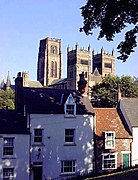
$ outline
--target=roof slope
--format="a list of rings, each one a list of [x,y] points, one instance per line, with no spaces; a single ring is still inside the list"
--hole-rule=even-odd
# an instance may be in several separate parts
[[[28,134],[27,128],[27,124],[25,119],[24,118],[21,114],[16,114],[15,110],[6,110],[2,109],[1,111],[0,109],[0,134]]]
[[[82,96],[79,92],[75,91],[59,89],[43,88],[23,88],[24,100],[24,104],[26,105],[27,111],[31,112],[29,113],[34,113],[53,114],[64,114],[64,105],[70,93],[71,93],[76,103],[76,114],[93,114],[93,108],[87,96]]]
[[[132,127],[133,126],[138,126],[138,98],[123,98],[121,101],[122,104],[129,120]]]
[[[94,110],[96,114],[96,135],[101,136],[104,131],[115,131],[116,135],[116,138],[127,138],[131,137],[129,133],[124,126],[124,125],[116,109],[117,108],[94,108]]]

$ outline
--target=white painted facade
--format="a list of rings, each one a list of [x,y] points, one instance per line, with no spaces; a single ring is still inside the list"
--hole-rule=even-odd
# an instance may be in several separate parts
[[[132,166],[138,165],[138,127],[132,127],[132,135],[133,139],[132,144]]]
[[[122,102],[121,100],[120,102],[120,108],[122,113],[129,128],[132,134],[132,138],[131,151],[131,162],[132,166],[134,166],[138,164],[138,140],[137,142],[138,136],[138,126],[132,126],[129,119],[127,114],[125,110],[124,109]]]
[[[34,168],[34,164],[42,164],[42,179],[47,179],[76,174],[84,171],[88,172],[93,170],[93,164],[94,146],[93,137],[94,139],[93,132],[93,125],[94,119],[93,115],[77,115],[74,117],[65,117],[64,114],[48,114],[50,115],[42,114],[30,114],[30,118],[27,120],[30,122],[31,142],[31,161],[32,167],[31,176],[31,180],[33,180]],[[61,161],[75,161],[75,172],[69,173],[63,173],[61,169]],[[73,129],[75,133],[74,134],[74,143],[65,143],[65,129]],[[42,143],[34,143],[34,129],[42,129],[43,133],[42,134]]]
[[[29,133],[28,135],[22,134],[1,134],[0,137],[0,173],[0,179],[2,180],[4,175],[4,169],[10,168],[13,169],[14,175],[13,173],[14,180],[29,180]],[[4,155],[3,150],[4,152],[3,146],[4,148],[4,138],[13,138],[13,155]]]

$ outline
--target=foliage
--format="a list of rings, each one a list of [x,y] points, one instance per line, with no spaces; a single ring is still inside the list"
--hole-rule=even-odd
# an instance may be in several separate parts
[[[108,77],[103,78],[102,83],[98,84],[97,84],[91,88],[92,96],[92,102],[93,106],[98,107],[115,107],[117,103],[118,88],[120,87],[121,93],[122,93],[122,97],[138,97],[138,85],[131,76],[124,76],[120,77],[116,76],[112,77],[110,76],[106,76]]]
[[[0,109],[6,109],[6,108],[10,109],[14,109],[14,103],[15,95],[14,91],[10,89],[11,90],[3,91],[5,90],[0,90]]]
[[[87,2],[85,6],[81,7],[82,11],[81,13],[83,17],[83,22],[84,24],[82,28],[80,28],[80,31],[84,31],[87,35],[92,34],[92,30],[96,28],[99,28],[100,30],[99,34],[98,39],[105,37],[107,41],[113,41],[115,34],[118,34],[130,24],[132,29],[126,31],[125,36],[125,40],[120,42],[120,43],[117,48],[120,55],[118,58],[124,62],[129,57],[130,53],[134,51],[134,49],[137,45],[136,38],[137,38],[138,28],[137,21],[138,23],[138,1],[136,0],[87,0]]]

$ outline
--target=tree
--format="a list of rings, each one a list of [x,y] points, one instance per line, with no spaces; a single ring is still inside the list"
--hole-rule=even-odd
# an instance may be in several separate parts
[[[13,90],[3,91],[5,90],[0,90],[0,109],[6,109],[6,108],[10,109],[14,109],[14,103],[15,95]]]
[[[81,7],[81,13],[84,20],[83,21],[83,27],[79,29],[81,30],[79,31],[84,31],[87,35],[92,34],[92,30],[96,28],[99,28],[100,30],[99,34],[98,39],[105,37],[107,41],[113,41],[115,35],[119,33],[124,29],[130,24],[132,28],[125,32],[125,40],[120,42],[117,47],[118,51],[121,55],[117,58],[125,62],[126,60],[133,51],[134,53],[134,49],[137,45],[136,38],[137,38],[138,28],[138,23],[137,25],[138,19],[138,0],[87,0],[87,2],[85,6]]]
[[[120,85],[121,94],[122,92],[122,97],[138,97],[138,84],[133,81],[133,77],[132,79],[131,76],[122,76],[121,78],[117,76],[111,77],[112,76],[108,76],[104,78],[100,84],[97,84],[91,88],[92,95],[91,93],[92,98],[92,102],[93,106],[98,107],[115,107],[117,103],[118,88]]]

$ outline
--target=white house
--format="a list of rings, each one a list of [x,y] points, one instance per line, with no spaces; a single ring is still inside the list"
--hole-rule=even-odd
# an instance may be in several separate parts
[[[89,100],[86,92],[87,88],[86,85],[86,81],[82,78],[79,84],[79,91],[62,90],[46,88],[20,88],[21,83],[22,79],[20,75],[16,79],[16,84],[18,85],[16,89],[16,97],[19,97],[16,104],[16,108],[20,111],[24,111],[24,115],[27,116],[28,124],[28,128],[30,129],[31,137],[30,149],[31,155],[30,172],[31,170],[30,179],[33,180],[38,180],[50,179],[54,178],[61,177],[65,179],[69,176],[73,176],[79,173],[88,172],[94,171],[93,170],[94,146],[93,142],[94,134],[94,116],[93,109]]]
[[[131,154],[132,166],[138,165],[138,98],[122,98],[124,99],[120,100],[120,110],[128,126],[128,129],[131,131],[133,140],[132,141],[131,150]]]
[[[13,110],[0,110],[0,159],[0,179],[7,180],[17,180],[21,179],[25,180],[29,180],[29,142],[30,136],[27,130],[25,121],[21,115],[17,115],[15,111]]]

